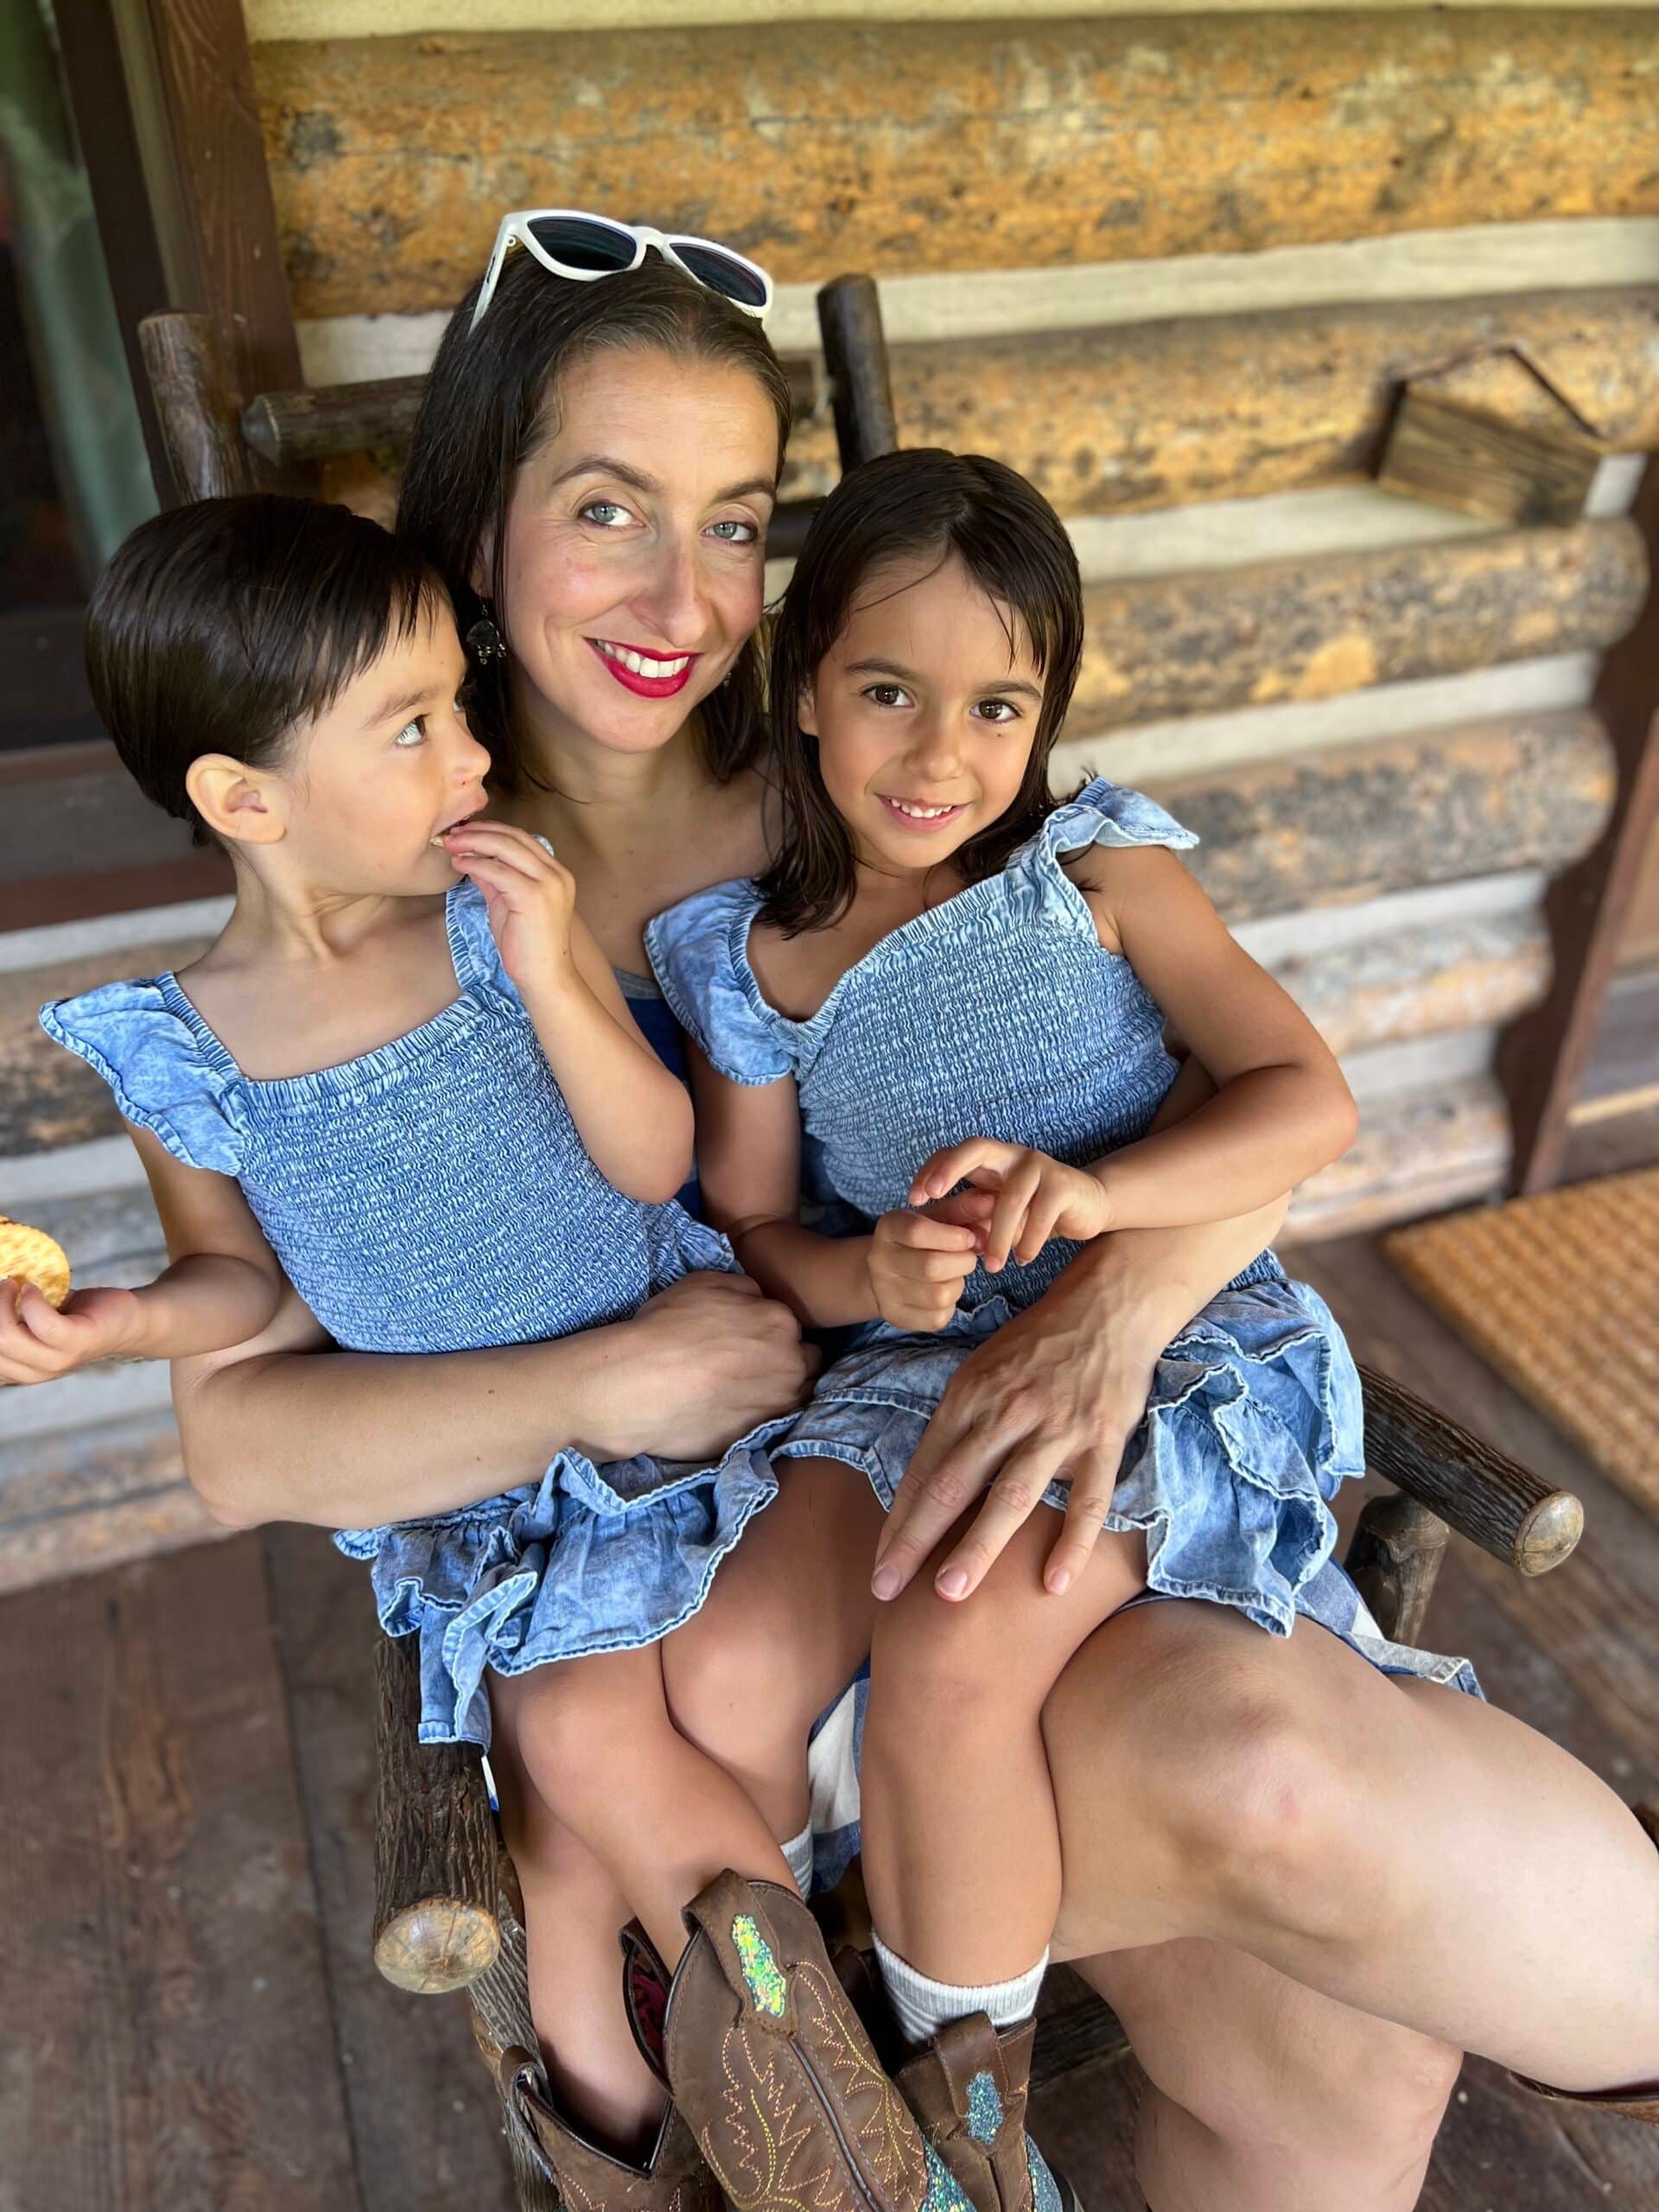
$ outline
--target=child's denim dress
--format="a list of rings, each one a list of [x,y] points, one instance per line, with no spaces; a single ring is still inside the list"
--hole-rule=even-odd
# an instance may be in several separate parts
[[[1033,1147],[1077,1165],[1143,1136],[1177,1071],[1163,1045],[1164,1017],[1126,959],[1103,950],[1088,904],[1059,861],[1089,845],[1192,847],[1197,840],[1152,800],[1100,779],[1060,808],[1003,869],[891,933],[842,977],[817,1015],[795,1022],[766,1003],[746,955],[759,900],[752,882],[730,882],[683,901],[652,924],[646,940],[666,997],[715,1068],[741,1084],[796,1077],[803,1120],[837,1197],[869,1218],[905,1205],[912,1176],[937,1149],[979,1135]],[[1337,1532],[1329,1502],[1343,1480],[1364,1471],[1361,1389],[1348,1347],[1323,1300],[1265,1251],[1179,1334],[1159,1363],[1145,1418],[1125,1451],[1106,1527],[1145,1532],[1150,1593],[1229,1605],[1274,1635],[1287,1636],[1298,1612],[1319,1619],[1381,1666],[1475,1688],[1468,1664],[1384,1643],[1331,1554]],[[1079,1248],[1057,1239],[1033,1262],[970,1277],[953,1320],[936,1336],[869,1324],[822,1377],[810,1405],[772,1457],[831,1457],[861,1469],[888,1503],[952,1375],[978,1344],[1046,1290]],[[1063,1510],[1066,1491],[1057,1483],[1046,1502]]]
[[[632,1315],[647,1298],[693,1270],[737,1271],[727,1242],[675,1205],[644,1205],[621,1195],[590,1160],[491,936],[482,895],[465,882],[448,893],[446,925],[460,995],[429,1023],[349,1063],[290,1078],[257,1081],[242,1073],[171,975],[105,987],[42,1009],[46,1030],[103,1074],[128,1121],[152,1130],[182,1163],[236,1177],[289,1281],[337,1343],[351,1350],[417,1354],[550,1339]],[[511,1675],[569,1656],[633,1648],[658,1639],[698,1611],[721,1560],[778,1487],[766,1446],[791,1425],[787,1415],[753,1429],[712,1466],[642,1457],[600,1465],[568,1448],[533,1483],[441,1516],[337,1535],[341,1550],[370,1561],[382,1627],[421,1637],[423,1741],[490,1741],[486,1667]]]

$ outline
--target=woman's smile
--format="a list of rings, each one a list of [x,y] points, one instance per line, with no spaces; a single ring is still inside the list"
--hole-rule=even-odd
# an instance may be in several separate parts
[[[589,637],[586,641],[610,674],[628,690],[650,698],[671,697],[685,688],[702,655],[696,653],[665,655],[617,641]]]

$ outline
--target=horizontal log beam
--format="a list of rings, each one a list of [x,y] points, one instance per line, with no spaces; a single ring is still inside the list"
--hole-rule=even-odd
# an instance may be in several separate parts
[[[1304,1185],[1294,1198],[1282,1242],[1287,1244],[1359,1233],[1485,1197],[1503,1186],[1511,1147],[1509,1118],[1502,1092],[1488,1076],[1375,1101],[1362,1112],[1360,1134],[1346,1155]]]
[[[902,442],[990,453],[1020,470],[1065,514],[1116,514],[1281,493],[1370,476],[1400,385],[1407,377],[1483,350],[1520,344],[1615,448],[1659,448],[1659,286],[1383,306],[1348,305],[894,346],[891,356],[894,403]],[[837,476],[833,439],[823,425],[804,424],[791,443],[790,490],[822,494]],[[1501,359],[1462,368],[1455,385],[1459,399],[1512,404]]]
[[[1612,749],[1594,714],[1586,709],[1532,716],[1253,763],[1189,779],[1159,779],[1157,795],[1203,841],[1190,860],[1194,873],[1230,923],[1312,906],[1360,900],[1424,884],[1455,881],[1531,866],[1558,871],[1589,850],[1605,827],[1615,790]],[[1087,749],[1099,772],[1112,774],[1110,742]]]
[[[1630,522],[1586,523],[1573,530],[1507,533],[1324,559],[1087,588],[1084,659],[1067,732],[1073,741],[1144,722],[1248,706],[1324,698],[1383,683],[1429,678],[1541,655],[1603,650],[1630,628],[1647,594],[1648,578],[1643,538]]]
[[[1659,211],[1650,138],[1655,14],[1378,15],[1330,18],[1313,38],[1293,16],[953,24],[791,22],[651,33],[543,31],[278,41],[253,49],[262,123],[296,312],[306,315],[452,305],[483,265],[499,210],[528,205],[592,206],[732,240],[786,280],[816,280],[837,267],[888,272],[1142,258],[1559,215]]]
[[[1548,986],[1550,971],[1548,938],[1539,912],[1369,939],[1272,963],[1272,971],[1337,1054],[1413,1039],[1503,1023],[1540,1001]]]

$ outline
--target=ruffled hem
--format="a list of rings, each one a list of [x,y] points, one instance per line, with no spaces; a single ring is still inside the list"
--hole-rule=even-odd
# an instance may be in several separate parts
[[[1276,1280],[1226,1290],[1171,1344],[1157,1365],[1146,1415],[1127,1447],[1105,1528],[1146,1534],[1148,1587],[1162,1594],[1230,1605],[1271,1634],[1289,1635],[1299,1594],[1330,1559],[1337,1532],[1328,1502],[1344,1480],[1363,1472],[1363,1422],[1357,1374],[1329,1311],[1308,1287]],[[773,1458],[830,1456],[862,1469],[887,1505],[952,1373],[1011,1313],[995,1299],[931,1338],[878,1328],[832,1370]],[[1064,1510],[1068,1491],[1053,1484],[1045,1502]]]
[[[419,1636],[423,1703],[421,1742],[471,1741],[488,1748],[491,1729],[486,1671],[513,1675],[568,1658],[639,1648],[658,1640],[696,1614],[706,1599],[717,1567],[752,1520],[778,1493],[768,1448],[791,1425],[786,1415],[754,1428],[711,1467],[642,1457],[599,1466],[577,1452],[560,1452],[539,1481],[450,1515],[335,1535],[340,1550],[371,1563],[378,1617],[386,1634]]]

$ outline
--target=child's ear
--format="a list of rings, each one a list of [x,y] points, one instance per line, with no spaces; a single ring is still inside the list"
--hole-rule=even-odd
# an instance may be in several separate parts
[[[193,760],[186,774],[186,791],[207,828],[226,842],[265,845],[279,842],[286,833],[286,804],[278,784],[228,755],[207,754]]]
[[[803,733],[816,737],[819,734],[815,692],[812,686],[809,685],[803,688],[798,697],[797,715],[798,726]]]

